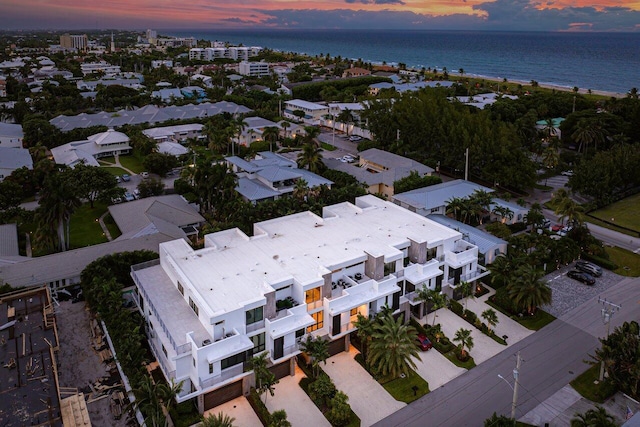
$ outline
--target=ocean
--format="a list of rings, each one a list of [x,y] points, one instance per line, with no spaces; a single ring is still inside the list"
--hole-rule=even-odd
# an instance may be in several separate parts
[[[465,75],[494,77],[528,82],[534,79],[542,84],[551,84],[565,87],[626,93],[633,87],[640,88],[640,33],[516,32],[367,30],[266,30],[163,30],[162,34],[181,37],[192,36],[199,39],[216,40],[248,46],[259,46],[281,51],[304,53],[311,55],[327,54],[376,63],[386,62],[390,64],[404,63],[409,67],[446,69],[451,73],[463,68]]]

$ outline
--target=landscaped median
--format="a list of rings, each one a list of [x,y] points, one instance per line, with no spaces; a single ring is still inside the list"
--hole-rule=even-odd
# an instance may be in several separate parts
[[[459,347],[455,346],[442,331],[439,324],[432,326],[427,324],[423,326],[418,323],[414,318],[411,318],[411,325],[415,327],[418,332],[426,335],[432,343],[434,348],[451,362],[458,367],[463,368],[468,370],[476,366],[473,357],[467,352],[465,358],[459,357],[460,355]]]
[[[554,316],[538,308],[533,315],[519,315],[514,313],[508,306],[514,306],[508,296],[506,288],[497,288],[495,294],[486,301],[487,304],[516,321],[527,329],[536,331],[542,328],[556,319]]]

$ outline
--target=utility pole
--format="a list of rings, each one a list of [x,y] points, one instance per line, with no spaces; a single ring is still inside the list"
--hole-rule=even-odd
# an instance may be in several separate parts
[[[610,322],[612,317],[615,312],[621,309],[621,305],[618,305],[613,303],[599,297],[598,302],[604,306],[601,310],[601,314],[603,322],[607,327],[606,338],[608,338],[610,330]],[[602,382],[604,378],[604,361],[601,361],[600,364],[599,382]]]
[[[469,148],[466,148],[465,153],[465,181],[468,181],[469,160]]]
[[[519,383],[519,371],[521,364],[521,360],[520,353],[518,350],[517,355],[516,367],[513,371],[514,382],[513,393],[512,406],[511,413],[511,417],[513,420],[515,426],[516,418],[516,413],[518,393]]]

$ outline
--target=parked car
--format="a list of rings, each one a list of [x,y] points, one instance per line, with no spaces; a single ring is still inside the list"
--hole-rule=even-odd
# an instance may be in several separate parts
[[[125,173],[126,174],[122,174],[121,177],[122,181],[127,182],[129,182],[131,179],[130,175]]]
[[[149,177],[149,173],[145,171],[140,173],[141,178],[146,179]]]
[[[135,200],[135,199],[134,195],[128,192],[127,191],[124,195],[124,199],[128,202]]]
[[[115,176],[116,181],[118,184],[122,181],[121,180],[120,176]]]
[[[572,270],[567,273],[567,276],[573,279],[581,282],[587,285],[592,286],[595,284],[595,280],[590,274],[580,271],[576,270]]]
[[[363,139],[361,136],[353,135],[349,137],[349,141],[355,142],[359,141]]]
[[[589,274],[595,277],[599,277],[602,276],[602,268],[592,263],[582,260],[576,261],[575,268],[578,270]]]
[[[423,351],[427,351],[433,347],[431,341],[427,338],[425,334],[421,333],[417,335],[417,344],[419,348]]]
[[[573,228],[574,227],[568,226],[564,226],[559,232],[558,230],[558,235],[562,236],[563,237],[567,235]]]
[[[563,171],[562,170],[561,175],[570,177],[574,174],[572,170],[566,170],[568,171]]]
[[[561,231],[564,227],[563,225],[557,224],[551,227],[551,231],[556,232],[557,232]]]

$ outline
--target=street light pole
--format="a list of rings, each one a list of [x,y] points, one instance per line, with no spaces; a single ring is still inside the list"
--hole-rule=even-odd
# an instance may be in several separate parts
[[[515,426],[516,416],[516,412],[518,395],[519,381],[519,372],[521,361],[520,353],[518,350],[517,356],[516,367],[513,371],[514,382],[513,393],[512,406],[511,413],[511,417],[513,420]]]
[[[603,322],[607,327],[606,338],[608,338],[610,330],[610,322],[612,317],[615,312],[622,308],[621,306],[608,301],[599,297],[598,302],[602,304],[601,314]],[[602,382],[604,378],[604,362],[605,361],[601,360],[600,365],[599,382]]]

